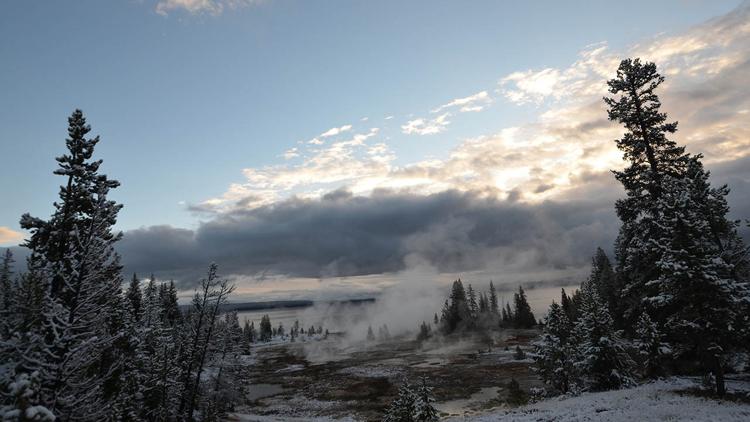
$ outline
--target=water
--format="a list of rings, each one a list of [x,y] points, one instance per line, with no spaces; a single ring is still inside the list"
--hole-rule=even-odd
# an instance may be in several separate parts
[[[346,330],[346,328],[361,322],[367,317],[368,312],[373,306],[373,302],[360,302],[362,303],[326,304],[318,304],[314,306],[301,308],[280,308],[237,312],[242,325],[245,320],[253,321],[257,329],[262,315],[269,315],[273,327],[277,327],[281,323],[287,329],[293,326],[295,321],[299,321],[300,327],[306,330],[312,325],[316,327],[320,326],[333,332]],[[560,287],[538,287],[526,290],[527,299],[537,319],[541,319],[545,316],[549,306],[553,300],[560,302]],[[498,294],[502,303],[510,302],[512,307],[513,291],[503,291]],[[570,294],[579,286],[565,286],[566,293]],[[440,313],[442,303],[435,305],[435,310],[429,313]]]
[[[313,325],[316,329],[320,326],[332,332],[343,331],[349,326],[360,322],[365,319],[368,311],[373,304],[366,302],[358,303],[323,303],[308,307],[290,308],[280,308],[246,311],[237,312],[241,325],[246,321],[253,321],[257,330],[261,319],[264,315],[268,315],[274,328],[282,324],[287,330],[292,327],[295,321],[299,322],[300,328],[307,330]]]

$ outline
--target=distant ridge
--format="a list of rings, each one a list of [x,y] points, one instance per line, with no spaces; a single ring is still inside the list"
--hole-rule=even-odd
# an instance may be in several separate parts
[[[363,298],[361,299],[354,299],[335,301],[323,301],[317,302],[309,300],[287,300],[275,301],[253,302],[229,303],[224,304],[220,307],[222,312],[235,311],[246,311],[270,309],[285,308],[299,308],[310,307],[317,303],[338,304],[351,304],[370,303],[375,302],[375,298]]]

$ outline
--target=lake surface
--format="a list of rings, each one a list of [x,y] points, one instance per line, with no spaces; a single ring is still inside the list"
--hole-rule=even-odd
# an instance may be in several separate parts
[[[362,302],[358,303],[321,303],[310,307],[290,308],[280,308],[246,311],[239,311],[238,316],[242,325],[245,320],[253,321],[257,330],[262,315],[269,315],[273,327],[277,327],[281,323],[287,329],[291,327],[295,321],[299,321],[300,326],[306,330],[312,325],[316,327],[320,326],[333,332],[344,331],[349,327],[362,324],[376,305],[374,302]],[[559,303],[561,286],[530,288],[526,290],[527,299],[537,319],[543,318],[553,300]],[[503,291],[498,294],[501,303],[511,302],[512,307],[513,292]],[[443,304],[436,304],[434,310],[430,310],[427,314],[440,313]],[[565,286],[566,293],[570,294],[579,286]],[[420,323],[416,321],[413,325]]]

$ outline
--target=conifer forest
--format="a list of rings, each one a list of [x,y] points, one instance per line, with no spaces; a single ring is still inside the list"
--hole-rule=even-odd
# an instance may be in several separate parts
[[[643,3],[631,9],[617,3],[561,5],[555,2],[408,2],[309,4],[276,0],[152,0],[143,2],[6,3],[0,22],[1,44],[0,121],[7,130],[0,143],[0,421],[24,421],[371,421],[394,422],[479,421],[750,421],[750,125],[750,2]],[[324,131],[332,115],[339,123]]]

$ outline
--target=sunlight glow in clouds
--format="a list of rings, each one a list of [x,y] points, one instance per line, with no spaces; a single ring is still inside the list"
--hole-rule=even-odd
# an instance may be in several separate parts
[[[622,129],[608,121],[602,97],[607,95],[605,80],[612,78],[622,57],[638,57],[655,62],[668,79],[659,92],[670,118],[681,121],[676,141],[687,144],[690,151],[704,153],[708,164],[737,159],[747,155],[750,144],[750,127],[745,110],[750,109],[750,90],[745,79],[750,72],[750,7],[741,7],[733,12],[676,35],[657,37],[620,52],[611,51],[604,42],[584,48],[576,61],[566,68],[525,69],[501,77],[495,92],[511,104],[536,103],[540,109],[537,119],[526,124],[462,141],[443,159],[427,159],[402,166],[395,166],[396,157],[388,145],[390,141],[375,128],[365,131],[355,131],[347,140],[338,140],[325,147],[286,151],[288,157],[302,157],[302,164],[244,169],[245,182],[232,185],[225,194],[202,203],[217,212],[268,205],[291,196],[314,198],[343,187],[356,195],[367,195],[379,189],[423,195],[451,189],[476,192],[489,197],[533,203],[549,199],[570,198],[609,181],[607,174],[610,169],[623,167],[621,155],[612,141],[621,135]],[[460,118],[460,112],[480,111],[495,100],[488,89],[435,107],[431,111],[436,117],[410,119],[399,128],[405,135],[430,135],[448,131],[451,119]],[[353,130],[352,124],[330,129],[307,143],[317,147],[323,145],[321,138],[336,137]]]
[[[16,244],[22,241],[24,237],[24,234],[13,230],[9,228],[4,226],[0,226],[0,245],[7,245]]]

